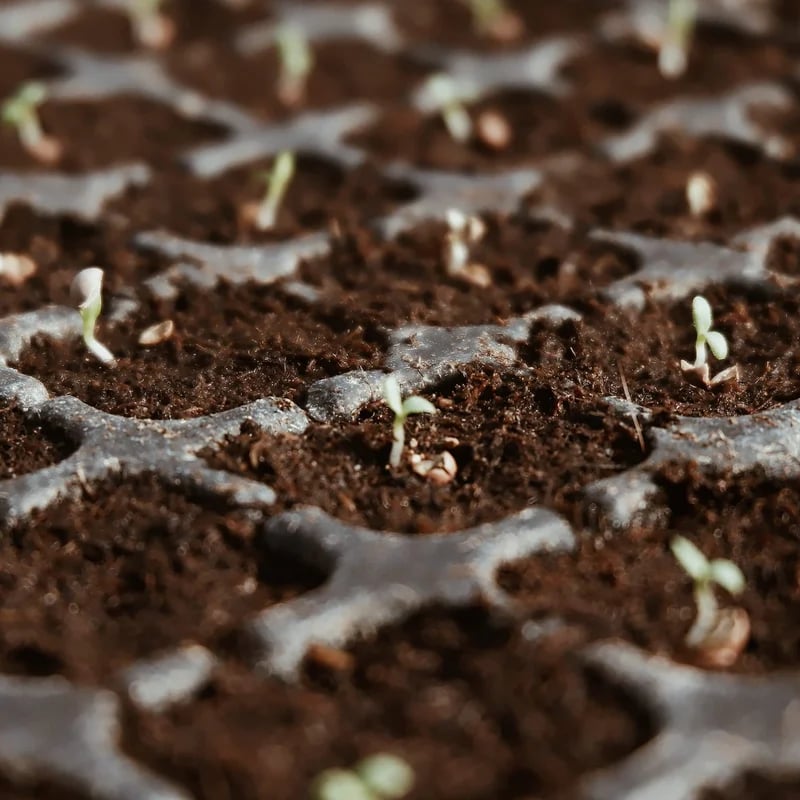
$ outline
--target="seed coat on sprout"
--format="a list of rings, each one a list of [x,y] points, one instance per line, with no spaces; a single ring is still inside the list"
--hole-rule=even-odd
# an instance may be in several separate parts
[[[111,352],[95,338],[96,323],[102,308],[102,292],[103,270],[97,267],[90,267],[79,272],[73,280],[70,292],[74,302],[78,303],[78,308],[83,324],[83,339],[90,352],[102,362],[108,366],[114,366],[115,358]]]

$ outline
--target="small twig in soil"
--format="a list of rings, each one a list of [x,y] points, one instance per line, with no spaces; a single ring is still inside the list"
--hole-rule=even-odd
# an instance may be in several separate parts
[[[642,430],[638,417],[635,411],[631,410],[630,415],[632,419],[641,450],[644,452],[646,448]],[[621,365],[618,364],[618,369],[621,381],[623,391],[626,401],[633,406],[631,395]]]

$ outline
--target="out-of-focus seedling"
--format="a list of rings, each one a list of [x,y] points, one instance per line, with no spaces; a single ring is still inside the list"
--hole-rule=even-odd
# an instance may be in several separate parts
[[[476,216],[468,216],[457,210],[451,208],[447,213],[446,218],[448,229],[443,242],[443,260],[447,274],[470,282],[485,289],[491,282],[491,278],[486,266],[470,262],[470,247],[480,241],[486,233],[486,228],[482,220]]]
[[[522,35],[524,27],[521,18],[509,8],[505,0],[466,0],[472,14],[475,31],[482,36],[487,36],[496,40],[506,42],[516,40]]]
[[[383,393],[386,404],[395,415],[393,423],[393,441],[389,461],[391,467],[399,467],[405,442],[405,434],[404,425],[410,415],[415,414],[435,414],[436,410],[430,401],[419,396],[411,396],[403,400],[398,382],[392,374],[385,379],[383,386]]]
[[[692,306],[693,322],[696,332],[696,358],[693,364],[681,359],[680,364],[681,369],[690,379],[694,379],[708,387],[715,387],[724,383],[737,381],[739,376],[738,367],[734,365],[718,373],[714,377],[710,377],[710,367],[707,361],[708,349],[717,359],[722,360],[728,357],[728,343],[723,334],[717,331],[711,330],[712,320],[712,312],[708,302],[703,296],[694,296]]]
[[[35,159],[47,164],[52,164],[60,159],[62,152],[61,142],[45,134],[42,128],[37,108],[47,99],[47,91],[45,86],[38,82],[30,82],[22,85],[18,91],[2,104],[2,119],[5,124],[16,129],[22,145]]]
[[[659,70],[664,78],[680,78],[685,72],[688,65],[689,53],[696,23],[697,13],[697,0],[670,0],[669,4],[667,24],[659,49]]]
[[[698,171],[691,174],[687,180],[686,191],[686,198],[691,214],[696,217],[702,217],[717,208],[717,185],[713,178],[706,172]]]
[[[71,286],[71,297],[77,305],[83,324],[83,339],[90,352],[106,365],[113,366],[115,362],[113,354],[95,338],[95,327],[102,308],[102,292],[103,270],[97,267],[90,267],[79,272],[75,277]]]
[[[292,24],[286,24],[279,27],[276,32],[275,40],[280,62],[280,70],[277,87],[277,95],[282,103],[290,107],[300,105],[305,99],[307,82],[314,65],[313,53],[307,39],[302,30]]]
[[[168,48],[175,36],[175,23],[162,10],[164,0],[129,0],[128,11],[135,39],[144,47],[158,50]]]
[[[472,119],[465,106],[476,98],[476,93],[474,89],[456,81],[445,73],[437,73],[428,78],[422,86],[418,95],[418,101],[420,108],[424,111],[432,113],[440,113],[451,137],[458,142],[464,143],[471,138],[473,131]]]
[[[684,570],[694,583],[694,597],[697,610],[695,620],[685,639],[686,645],[697,653],[704,665],[721,667],[728,666],[734,662],[746,644],[750,631],[749,617],[743,608],[718,609],[714,586],[718,585],[733,595],[740,595],[745,587],[745,578],[738,566],[727,559],[709,560],[691,541],[681,536],[675,536],[670,545],[672,552]]]
[[[37,265],[35,261],[28,256],[11,253],[0,253],[0,282],[12,287],[16,288],[22,285],[37,272]]]
[[[258,203],[248,203],[243,210],[244,220],[261,231],[268,231],[275,227],[280,207],[295,172],[295,157],[291,151],[282,151],[275,159],[271,169],[258,173],[258,177],[266,182],[266,188],[262,201]]]
[[[408,794],[413,787],[415,779],[413,768],[404,760],[391,754],[377,754],[361,760],[352,770],[338,769],[327,770],[320,774],[313,785],[312,792],[312,800],[400,800]]]

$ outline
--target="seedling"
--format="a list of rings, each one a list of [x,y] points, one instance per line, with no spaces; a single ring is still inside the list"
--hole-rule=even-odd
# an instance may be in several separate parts
[[[261,231],[266,231],[271,229],[275,226],[280,207],[295,172],[295,157],[291,151],[282,151],[275,159],[271,169],[259,173],[258,177],[264,180],[266,184],[265,194],[260,204],[248,206],[246,210],[246,216],[251,217],[256,228]]]
[[[281,102],[288,106],[296,106],[303,102],[306,92],[306,83],[314,65],[313,53],[308,42],[301,29],[288,24],[278,27],[275,40],[278,51],[280,63],[280,71],[278,80],[277,93]]]
[[[744,576],[737,565],[726,559],[709,560],[691,541],[681,536],[675,536],[670,544],[671,550],[681,566],[694,583],[694,597],[697,610],[695,620],[684,641],[688,647],[704,651],[709,663],[722,666],[731,664],[745,644],[749,634],[749,619],[743,609],[719,609],[714,590],[715,584],[725,589],[732,595],[740,595],[746,586]]]
[[[421,88],[419,95],[419,105],[423,110],[440,113],[451,137],[458,142],[467,142],[473,134],[473,124],[465,105],[475,99],[476,92],[471,88],[457,82],[445,73],[437,73],[428,78]]]
[[[143,46],[154,49],[164,49],[170,45],[175,35],[175,26],[172,20],[162,12],[163,0],[129,0],[128,11],[135,38]]]
[[[711,330],[712,320],[712,312],[708,302],[703,296],[694,296],[692,306],[693,322],[696,332],[696,356],[694,364],[682,360],[680,365],[683,372],[699,379],[705,386],[716,386],[729,381],[738,380],[738,368],[734,366],[724,370],[710,379],[710,368],[707,362],[708,349],[717,359],[722,360],[728,357],[728,343],[723,334],[717,331]]]
[[[390,454],[389,463],[390,467],[397,467],[400,463],[405,441],[405,434],[404,425],[409,416],[413,414],[436,414],[436,409],[428,400],[419,396],[411,396],[403,400],[401,394],[399,385],[394,375],[389,375],[385,380],[383,386],[383,393],[386,404],[395,415],[393,426],[393,442]]]
[[[486,228],[482,220],[476,216],[468,216],[457,210],[451,209],[447,211],[446,219],[448,228],[443,245],[443,259],[446,271],[449,275],[462,278],[483,288],[487,287],[491,281],[488,270],[482,265],[470,262],[470,247],[480,241],[486,233]]]
[[[691,174],[687,180],[686,191],[686,198],[691,214],[696,217],[702,217],[715,209],[717,205],[717,186],[712,176],[705,172],[697,171]]]
[[[97,267],[92,267],[83,270],[76,275],[71,286],[71,296],[78,305],[78,309],[83,323],[83,339],[90,352],[106,365],[113,366],[115,362],[113,354],[95,338],[95,327],[102,308],[102,292],[103,270]]]
[[[361,760],[352,770],[336,769],[326,770],[316,780],[312,793],[313,800],[399,800],[407,795],[413,787],[415,778],[413,770],[407,762],[396,756],[389,754],[377,754]]]
[[[688,57],[697,17],[697,0],[670,0],[669,4],[667,24],[661,43],[659,53],[659,70],[664,78],[678,78],[684,74],[688,65]]]
[[[2,118],[4,123],[16,129],[22,145],[32,156],[43,163],[52,164],[60,158],[63,149],[59,141],[45,134],[42,128],[37,108],[47,99],[47,89],[42,83],[30,82],[22,85],[18,91],[2,104]]]
[[[520,37],[523,29],[522,22],[518,15],[511,11],[504,0],[466,0],[472,14],[475,31],[480,35],[487,36],[502,41],[511,41]]]

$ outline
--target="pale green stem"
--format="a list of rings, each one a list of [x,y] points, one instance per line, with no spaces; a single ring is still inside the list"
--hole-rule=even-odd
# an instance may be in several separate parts
[[[465,142],[470,138],[472,131],[472,121],[469,114],[464,107],[459,101],[450,101],[443,106],[442,111],[442,115],[446,126],[452,138],[459,142]]]
[[[696,647],[702,644],[712,630],[716,621],[718,613],[718,607],[713,588],[709,582],[703,581],[695,585],[694,595],[697,611],[695,620],[686,637],[686,643],[691,647]]]
[[[404,424],[407,418],[402,415],[396,415],[393,425],[393,441],[389,461],[390,466],[395,467],[400,465],[405,439]]]

